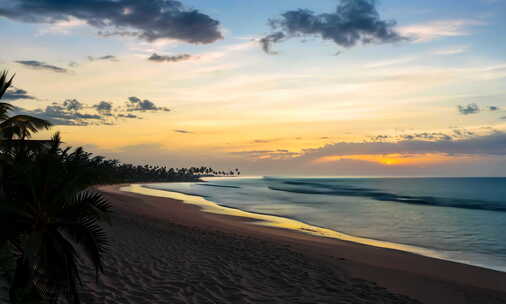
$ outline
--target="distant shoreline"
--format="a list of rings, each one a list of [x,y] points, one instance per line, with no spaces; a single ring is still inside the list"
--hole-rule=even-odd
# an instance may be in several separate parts
[[[317,237],[306,233],[257,225],[245,225],[244,222],[253,219],[201,212],[200,209],[206,207],[184,204],[174,199],[149,196],[120,191],[121,185],[98,187],[105,195],[113,198],[113,203],[121,212],[126,211],[139,215],[144,219],[160,220],[190,228],[197,228],[206,231],[218,231],[243,237],[251,237],[289,246],[293,250],[309,257],[328,263],[330,267],[337,267],[352,276],[375,282],[393,292],[403,294],[427,303],[506,303],[506,273],[422,256],[395,250],[375,247],[334,239]]]

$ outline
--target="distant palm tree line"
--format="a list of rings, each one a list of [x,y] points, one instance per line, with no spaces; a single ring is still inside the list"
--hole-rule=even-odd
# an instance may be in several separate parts
[[[196,181],[203,177],[232,176],[238,176],[242,173],[237,169],[229,171],[221,171],[208,167],[168,168],[164,166],[141,165],[123,164],[116,160],[108,160],[100,156],[89,157],[89,166],[95,169],[96,173],[96,177],[100,179],[100,183],[116,183],[139,182],[166,182],[189,181]]]
[[[51,127],[49,121],[26,115],[8,116],[14,108],[11,104],[0,102],[0,270],[10,282],[9,296],[12,303],[56,303],[62,298],[71,303],[80,303],[78,288],[81,282],[78,261],[89,261],[96,271],[97,278],[103,271],[103,257],[110,245],[108,238],[100,223],[109,221],[111,206],[99,193],[89,190],[92,185],[137,182],[156,182],[195,181],[204,176],[231,176],[240,175],[239,169],[235,169],[228,172],[215,170],[209,167],[171,168],[156,166],[123,164],[116,160],[109,160],[100,156],[94,156],[80,148],[64,147],[59,133],[54,134],[50,140],[30,140],[33,134]],[[12,84],[13,77],[8,78],[7,72],[1,72],[0,77],[0,99]]]

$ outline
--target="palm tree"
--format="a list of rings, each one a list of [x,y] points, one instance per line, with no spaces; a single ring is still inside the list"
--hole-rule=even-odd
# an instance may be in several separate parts
[[[15,108],[12,104],[0,102],[0,138],[11,140],[15,138],[23,140],[30,138],[33,133],[37,133],[39,130],[47,129],[52,125],[48,121],[27,115],[17,115],[9,117],[7,113],[15,109]],[[0,100],[7,90],[12,84],[13,79],[15,75],[12,75],[9,80],[7,71],[3,71],[0,75]]]
[[[3,163],[2,159],[7,151],[5,150],[20,149],[26,149],[34,146],[39,146],[40,143],[33,142],[29,143],[25,142],[25,138],[30,138],[33,133],[36,133],[40,130],[47,129],[52,125],[48,121],[27,115],[17,115],[9,117],[8,112],[14,110],[14,106],[8,103],[0,102],[0,174],[0,181],[3,177]],[[12,75],[9,80],[7,71],[0,72],[0,100],[4,95],[5,93],[12,84],[15,75]],[[0,184],[0,199],[5,198],[3,186]],[[22,141],[21,144],[15,144],[14,137]]]
[[[103,271],[103,256],[109,245],[107,237],[99,222],[107,219],[111,207],[100,194],[84,190],[94,181],[90,177],[90,172],[87,167],[89,154],[80,149],[70,152],[70,148],[60,149],[61,141],[58,133],[48,142],[45,149],[35,153],[29,152],[19,156],[17,151],[7,155],[12,161],[3,163],[5,178],[1,181],[6,192],[5,199],[0,202],[0,248],[7,248],[15,262],[15,272],[11,281],[10,298],[13,303],[20,303],[28,301],[45,301],[55,304],[62,296],[72,303],[79,303],[78,286],[80,282],[78,260],[84,256],[86,261],[90,261],[96,270],[96,275]]]

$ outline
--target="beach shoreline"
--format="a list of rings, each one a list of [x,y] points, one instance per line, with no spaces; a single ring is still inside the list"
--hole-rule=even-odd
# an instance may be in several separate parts
[[[486,265],[474,264],[448,258],[441,254],[437,251],[417,246],[397,243],[376,239],[355,236],[305,222],[296,218],[286,217],[274,214],[260,213],[251,211],[247,211],[236,207],[220,204],[203,197],[176,191],[166,190],[151,186],[149,182],[145,184],[132,184],[126,187],[122,187],[120,190],[144,195],[162,197],[179,200],[185,203],[200,207],[201,211],[214,214],[228,215],[242,218],[246,221],[258,225],[282,229],[293,230],[309,234],[317,237],[332,238],[344,241],[388,249],[392,249],[447,261],[459,263],[499,271],[506,272],[506,269],[499,269]]]
[[[200,207],[183,203],[174,199],[150,196],[120,191],[121,186],[102,186],[97,188],[111,201],[118,212],[124,214],[133,214],[142,219],[178,225],[187,229],[222,233],[238,238],[247,243],[249,238],[289,247],[291,251],[323,263],[350,278],[357,278],[373,282],[396,294],[401,294],[425,303],[506,303],[506,273],[427,257],[391,249],[375,247],[334,239],[324,238],[291,230],[247,224],[248,220],[241,217],[203,212]]]

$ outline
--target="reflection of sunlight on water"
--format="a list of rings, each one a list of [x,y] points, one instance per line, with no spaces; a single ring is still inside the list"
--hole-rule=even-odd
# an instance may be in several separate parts
[[[180,200],[189,204],[201,207],[204,212],[241,217],[256,220],[253,224],[270,227],[282,228],[287,229],[294,230],[317,236],[338,239],[372,246],[398,250],[409,252],[432,257],[444,259],[444,257],[434,251],[428,249],[412,246],[351,236],[328,229],[310,225],[296,220],[274,216],[248,212],[237,209],[221,206],[216,204],[201,197],[174,192],[152,189],[144,187],[138,184],[132,184],[132,185],[120,188],[121,191],[130,192],[150,196],[163,197]]]

